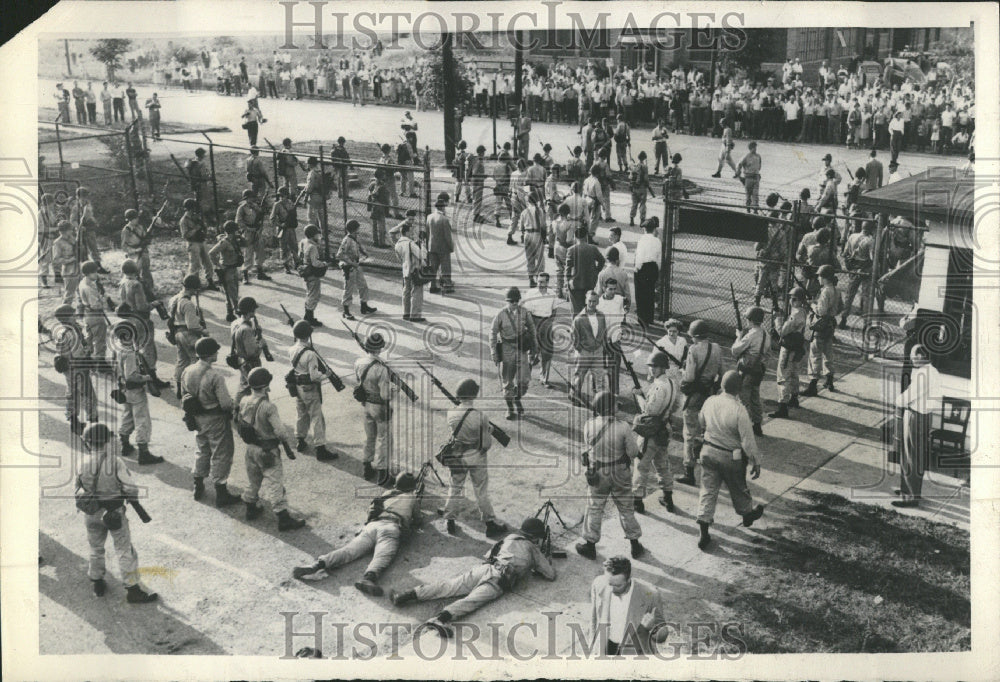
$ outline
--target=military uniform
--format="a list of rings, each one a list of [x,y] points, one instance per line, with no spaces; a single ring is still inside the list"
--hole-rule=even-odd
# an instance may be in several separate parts
[[[556,219],[550,234],[550,243],[553,247],[553,251],[556,263],[556,293],[561,298],[569,297],[565,290],[566,272],[566,255],[570,246],[575,242],[575,229],[571,220],[560,216]]]
[[[704,445],[701,451],[702,471],[698,518],[699,523],[709,524],[713,522],[717,498],[722,484],[726,485],[734,508],[738,514],[745,515],[753,512],[753,504],[746,480],[747,464],[760,461],[750,416],[738,397],[727,393],[722,393],[706,400],[699,414],[699,421],[704,431]]]
[[[456,452],[461,458],[460,466],[450,467],[450,484],[444,508],[445,519],[453,520],[458,517],[459,502],[463,499],[465,480],[470,477],[481,517],[484,522],[491,523],[495,522],[495,515],[488,492],[488,479],[487,454],[493,442],[490,431],[488,418],[479,410],[469,407],[459,407],[448,411],[447,418],[450,433],[455,433]],[[460,421],[462,426],[456,430]]]
[[[183,392],[198,398],[205,411],[193,417],[197,426],[196,439],[198,450],[192,473],[196,480],[210,477],[215,486],[225,486],[231,469],[234,452],[234,442],[231,423],[234,406],[221,372],[203,359],[185,370],[180,381]]]
[[[119,377],[123,383],[126,402],[122,406],[122,414],[118,434],[125,441],[134,433],[137,445],[146,446],[150,442],[152,424],[150,415],[146,383],[151,377],[145,372],[138,351],[130,346],[123,346],[117,349],[116,367]]]
[[[288,508],[283,476],[282,457],[280,446],[281,441],[290,446],[291,434],[281,421],[276,408],[265,395],[251,395],[239,403],[239,418],[251,424],[257,435],[259,445],[248,445],[245,457],[248,480],[248,484],[241,497],[248,507],[256,507],[259,496],[263,496],[271,505],[273,511],[280,516],[287,516]]]
[[[204,324],[201,318],[199,305],[192,299],[196,294],[182,291],[171,299],[169,309],[175,329],[175,342],[177,349],[177,356],[175,370],[175,383],[179,386],[182,374],[188,366],[197,362],[197,355],[194,348],[195,343],[204,335]]]
[[[127,258],[135,262],[139,270],[139,280],[145,288],[147,296],[153,296],[155,289],[151,269],[148,248],[148,236],[150,231],[143,227],[138,220],[127,222],[121,232],[121,244]]]
[[[295,264],[297,244],[297,238],[296,229],[298,224],[296,207],[290,199],[283,197],[275,203],[270,214],[271,224],[277,232],[282,260],[286,270],[290,270]]]
[[[531,367],[528,356],[537,354],[538,350],[537,332],[533,318],[519,303],[512,312],[509,307],[503,308],[493,319],[490,335],[490,350],[494,364],[499,363],[504,396],[508,400],[519,400],[527,391],[531,374]],[[496,353],[497,342],[501,344],[500,355]]]
[[[204,268],[206,281],[211,284],[213,272],[212,262],[205,244],[206,228],[202,217],[190,211],[185,211],[179,222],[180,234],[188,243],[189,265],[186,275],[198,275]]]
[[[246,159],[246,172],[247,178],[251,185],[251,189],[256,197],[262,197],[267,188],[270,183],[263,160],[257,155],[252,155]]]
[[[60,320],[60,326],[54,330],[58,354],[68,360],[68,368],[64,374],[67,385],[65,414],[68,421],[72,423],[82,423],[84,415],[90,423],[98,420],[98,404],[90,373],[90,346],[79,325],[75,320]]]
[[[260,341],[260,328],[255,318],[248,320],[244,318],[234,321],[231,325],[230,330],[232,343],[231,351],[238,358],[240,375],[239,387],[235,397],[235,402],[239,403],[243,396],[249,395],[251,391],[248,381],[249,373],[254,369],[262,365],[261,357],[262,349]]]
[[[664,493],[672,493],[673,484],[668,453],[669,444],[671,440],[671,418],[680,408],[682,400],[678,385],[669,374],[664,373],[653,380],[647,389],[645,404],[641,414],[662,420],[663,428],[659,433],[648,438],[636,436],[636,446],[643,455],[636,463],[633,479],[634,496],[638,499],[644,498],[655,474],[659,486]]]
[[[443,608],[455,619],[462,618],[493,601],[514,588],[531,573],[537,573],[550,582],[555,580],[556,572],[551,562],[527,536],[519,531],[510,534],[499,543],[499,548],[484,555],[484,563],[471,569],[459,576],[433,583],[422,584],[414,588],[415,600],[424,601],[448,598],[462,597]]]
[[[707,341],[697,341],[690,348],[684,369],[682,381],[695,381],[696,376],[700,376],[702,387],[699,392],[686,397],[683,406],[683,434],[685,450],[684,465],[688,468],[694,467],[702,447],[704,431],[698,417],[705,400],[712,394],[711,387],[722,370],[722,352],[718,345]]]
[[[108,323],[105,310],[105,302],[106,296],[102,286],[99,281],[83,277],[77,290],[78,311],[83,315],[85,332],[92,352],[92,357],[96,359],[104,359],[107,349],[107,339]]]
[[[845,262],[850,273],[848,286],[841,319],[843,325],[850,314],[855,297],[860,287],[862,294],[862,302],[866,301],[871,287],[871,272],[873,257],[874,237],[861,231],[848,237],[844,250]]]
[[[377,470],[388,470],[392,445],[392,434],[390,428],[391,408],[390,401],[395,388],[390,382],[390,374],[388,369],[378,357],[369,354],[356,360],[354,366],[355,376],[365,389],[367,398],[363,406],[366,438],[363,462],[367,463]]]
[[[366,280],[360,262],[362,258],[367,256],[367,253],[354,236],[347,234],[343,239],[335,256],[347,269],[345,273],[345,282],[342,297],[342,306],[347,307],[351,304],[354,294],[358,294],[364,308],[367,302],[369,293]]]
[[[809,347],[808,368],[811,379],[818,381],[822,374],[832,378],[833,372],[832,362],[834,333],[832,323],[828,333],[823,334],[814,333]],[[841,309],[841,302],[840,295],[835,285],[826,283],[821,289],[813,304],[809,322],[810,329],[820,318],[835,318]]]
[[[762,327],[752,325],[738,336],[732,347],[733,357],[745,367],[752,368],[759,362],[764,365],[770,350],[770,340]],[[753,423],[759,425],[762,421],[763,416],[760,395],[760,380],[751,373],[744,373],[739,396],[742,403],[747,409]]]
[[[629,426],[613,417],[598,416],[586,421],[583,431],[584,441],[590,449],[590,462],[597,475],[596,485],[588,485],[588,500],[584,523],[583,537],[586,542],[595,544],[600,540],[604,510],[609,496],[614,500],[626,538],[636,540],[643,534],[634,514],[634,501],[632,463],[639,453],[634,434]]]
[[[191,191],[200,210],[205,210],[204,193],[208,181],[203,163],[199,157],[187,160],[186,169]]]
[[[569,216],[567,217],[569,234],[567,249],[571,246],[575,237],[576,229],[582,226],[588,228],[588,233],[592,239],[596,232],[596,224],[591,219],[590,213],[587,207],[586,200],[583,195],[574,193],[567,197],[562,204],[569,206],[570,210]]]
[[[652,189],[649,183],[648,167],[644,159],[637,164],[630,179],[630,187],[632,203],[630,210],[630,225],[634,223],[635,217],[638,209],[640,224],[646,220],[646,205],[648,193]]]
[[[245,243],[243,257],[244,255],[243,274],[246,280],[252,267],[256,266],[258,276],[262,274],[265,257],[265,241],[263,233],[262,216],[262,208],[245,198],[236,210],[236,221],[242,232],[242,236]]]
[[[755,298],[755,305],[759,305],[762,298],[765,294],[769,294],[775,309],[779,308],[778,301],[783,288],[782,276],[783,266],[788,256],[790,226],[782,223],[770,223],[768,229],[768,239],[766,243],[757,245],[757,256]]]
[[[312,239],[305,237],[298,243],[298,256],[302,265],[321,269],[327,267],[320,257],[319,245]],[[304,306],[307,318],[314,312],[319,303],[321,291],[321,278],[315,274],[315,270],[310,270],[307,276],[303,278],[306,290],[306,295]]]
[[[793,302],[788,319],[783,323],[779,332],[782,342],[776,371],[779,390],[779,403],[787,405],[793,402],[797,403],[797,399],[799,392],[799,374],[803,357],[805,350],[804,345],[796,349],[789,349],[785,344],[785,339],[796,338],[791,335],[802,335],[797,338],[804,338],[806,327],[806,312],[804,308],[797,305]]]
[[[237,235],[224,233],[219,235],[218,241],[209,252],[210,256],[214,259],[218,266],[220,276],[220,285],[225,291],[227,302],[227,309],[230,313],[234,312],[233,306],[239,301],[239,268],[243,262],[243,256],[241,252],[241,246]]]
[[[326,377],[320,363],[319,357],[311,345],[303,340],[298,340],[288,350],[297,389],[296,406],[297,417],[295,430],[296,440],[305,440],[312,433],[312,445],[315,447],[326,446],[326,431],[325,420],[322,410],[322,384]]]
[[[81,256],[85,249],[90,255],[90,259],[101,267],[100,253],[97,246],[96,231],[98,225],[94,215],[92,202],[85,199],[73,199],[70,204],[70,222],[80,233],[79,240],[81,244]]]
[[[308,210],[308,218],[309,222],[322,228],[326,225],[323,220],[324,208],[326,201],[326,194],[323,187],[324,183],[322,174],[318,168],[312,168],[307,175],[305,188]]]

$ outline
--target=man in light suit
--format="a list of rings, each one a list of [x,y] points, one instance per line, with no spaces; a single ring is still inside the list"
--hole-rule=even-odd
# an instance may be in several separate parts
[[[451,224],[445,213],[450,199],[448,193],[443,192],[438,195],[435,204],[435,211],[427,218],[427,225],[429,238],[428,247],[428,264],[433,270],[437,280],[431,282],[429,293],[452,293],[454,289],[451,277],[451,255],[454,249]]]
[[[651,585],[631,577],[631,561],[623,556],[614,556],[604,561],[605,572],[593,581],[591,589],[591,645],[599,645],[599,654],[605,656],[649,654],[655,650],[656,644],[666,641],[669,631],[665,622],[663,605],[655,588]]]
[[[573,320],[574,378],[575,390],[571,390],[571,402],[573,395],[582,397],[586,394],[583,389],[588,373],[593,377],[592,381],[596,384],[601,376],[600,381],[603,387],[607,372],[605,345],[607,333],[607,322],[605,316],[598,309],[599,296],[595,290],[587,293],[586,306]]]

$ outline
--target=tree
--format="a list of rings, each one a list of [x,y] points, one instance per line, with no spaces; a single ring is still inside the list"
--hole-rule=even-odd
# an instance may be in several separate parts
[[[783,61],[783,56],[776,55],[776,50],[784,45],[783,34],[784,29],[743,29],[746,36],[746,42],[736,49],[724,52],[724,63],[732,66],[743,67],[751,77],[760,71],[761,64],[766,61]]]
[[[450,81],[445,78],[443,58],[442,52],[438,51],[429,55],[429,63],[426,72],[426,80],[423,84],[423,97],[427,97],[427,102],[438,108],[443,107],[445,87],[451,88],[454,94],[454,102],[459,106],[472,98],[472,84],[466,76],[464,70],[459,68],[459,61],[455,59]]]
[[[188,47],[181,46],[174,49],[171,56],[182,66],[186,66],[191,62],[200,58],[200,54]]]
[[[115,80],[115,69],[122,66],[121,59],[122,55],[129,51],[132,41],[128,39],[99,39],[96,44],[90,48],[90,52],[93,57],[106,66],[107,74],[107,79],[111,81]]]

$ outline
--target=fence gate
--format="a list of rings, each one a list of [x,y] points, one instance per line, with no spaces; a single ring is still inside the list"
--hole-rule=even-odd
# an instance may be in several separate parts
[[[707,322],[712,332],[722,336],[730,336],[735,332],[737,320],[732,297],[734,292],[742,316],[756,303],[757,281],[761,272],[767,281],[760,286],[760,305],[770,311],[776,301],[780,309],[786,309],[788,292],[794,284],[792,266],[796,241],[797,201],[791,210],[776,211],[776,217],[769,217],[770,209],[765,209],[759,214],[747,212],[744,205],[710,203],[688,200],[677,201],[667,200],[665,204],[664,228],[662,236],[664,266],[660,273],[659,318],[675,317],[685,320],[701,319]],[[763,246],[771,242],[771,256],[758,258],[756,244]]]

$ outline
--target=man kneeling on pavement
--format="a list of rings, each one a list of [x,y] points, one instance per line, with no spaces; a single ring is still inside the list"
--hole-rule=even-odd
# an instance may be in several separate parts
[[[454,636],[450,623],[477,610],[515,588],[523,579],[533,572],[550,581],[556,580],[556,573],[550,558],[543,554],[539,546],[546,534],[545,524],[539,518],[529,517],[523,521],[520,529],[511,533],[496,543],[484,557],[484,563],[469,570],[461,575],[434,583],[422,584],[402,592],[390,591],[390,598],[395,606],[399,606],[421,601],[446,598],[462,597],[448,605],[434,618],[426,623],[444,637]]]

